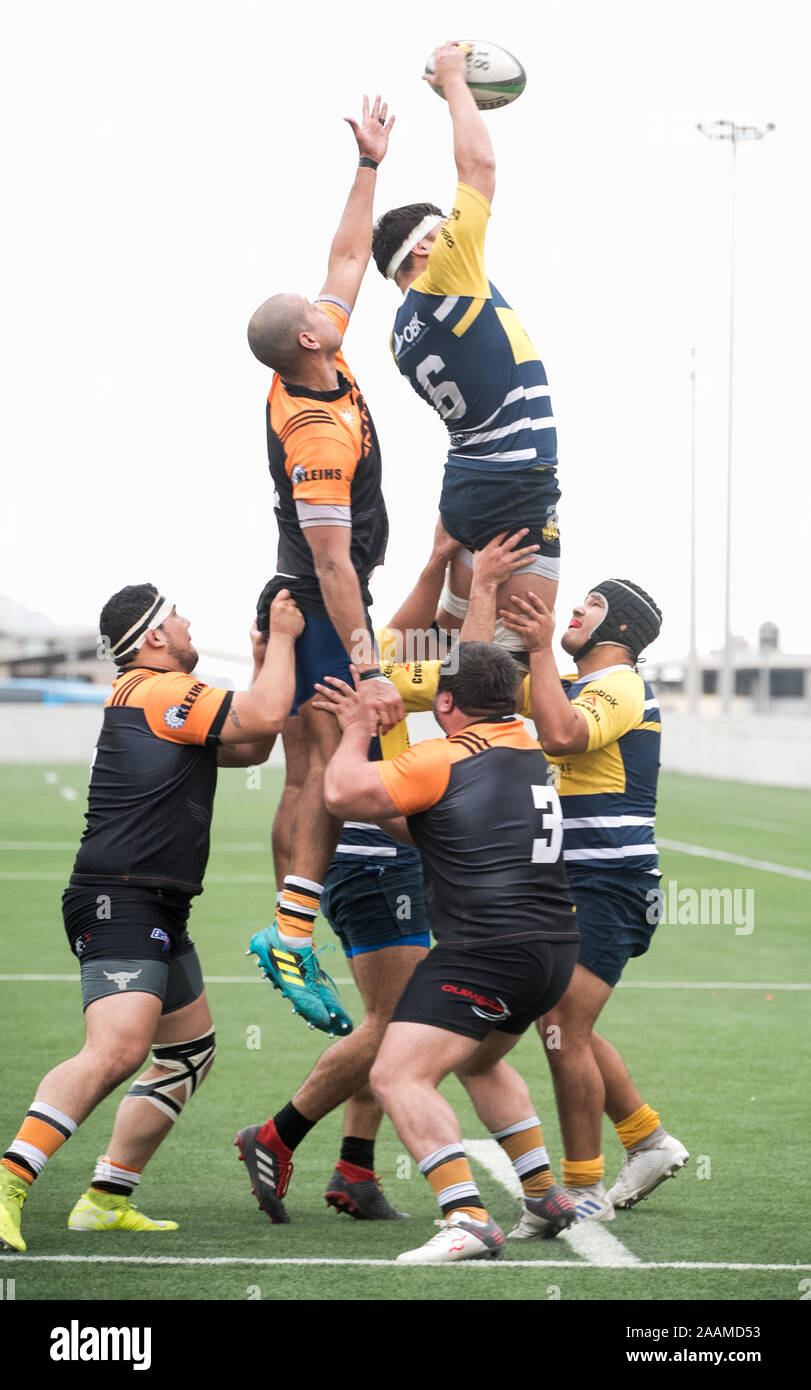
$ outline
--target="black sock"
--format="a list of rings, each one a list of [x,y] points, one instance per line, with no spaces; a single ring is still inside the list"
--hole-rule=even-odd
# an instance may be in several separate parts
[[[109,1194],[113,1194],[129,1196],[133,1190],[133,1186],[128,1186],[113,1182],[101,1181],[93,1181],[92,1188]]]
[[[295,1107],[291,1100],[272,1119],[280,1139],[289,1150],[293,1151],[314,1126],[316,1122],[306,1119]]]
[[[344,1136],[341,1147],[339,1160],[374,1171],[374,1153],[375,1141],[348,1136]]]

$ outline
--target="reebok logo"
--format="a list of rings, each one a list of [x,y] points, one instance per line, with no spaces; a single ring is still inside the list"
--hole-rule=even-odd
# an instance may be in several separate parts
[[[118,1361],[131,1362],[135,1371],[142,1371],[151,1368],[151,1328],[109,1327],[80,1327],[78,1320],[72,1320],[68,1327],[62,1326],[55,1327],[51,1333],[50,1358],[55,1361]]]

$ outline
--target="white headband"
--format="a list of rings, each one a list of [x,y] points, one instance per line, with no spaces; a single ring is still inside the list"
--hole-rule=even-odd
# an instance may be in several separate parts
[[[445,220],[442,215],[428,214],[421,220],[390,259],[386,269],[386,278],[394,280],[396,272],[406,257],[418,242],[434,227]]]
[[[148,631],[156,629],[172,612],[175,606],[174,602],[159,594],[151,603],[147,610],[111,648],[111,654],[119,664],[136,653],[144,641]]]

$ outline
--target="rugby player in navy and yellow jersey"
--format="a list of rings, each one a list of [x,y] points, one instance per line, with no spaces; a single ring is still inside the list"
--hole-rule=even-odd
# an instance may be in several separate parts
[[[658,1113],[643,1101],[619,1052],[593,1029],[629,958],[647,952],[658,916],[653,906],[659,874],[654,832],[661,723],[656,695],[635,667],[641,651],[660,633],[661,612],[647,593],[629,580],[610,579],[596,586],[574,610],[561,646],[576,662],[577,672],[561,682],[552,651],[554,615],[536,595],[516,600],[501,618],[518,633],[529,652],[532,711],[540,741],[555,772],[563,813],[564,858],[580,932],[579,958],[565,995],[540,1023],[542,1039],[551,1024],[559,1028],[560,1048],[544,1048],[552,1070],[564,1144],[563,1183],[576,1202],[580,1219],[612,1220],[615,1207],[631,1207],[686,1164],[689,1155],[683,1145],[660,1125]],[[606,1194],[602,1182],[604,1167],[600,1138],[603,1109],[608,1114],[627,1153],[616,1184]],[[513,1235],[527,1238],[539,1233],[534,1215],[528,1210]]]
[[[372,248],[378,269],[401,289],[405,297],[396,317],[391,343],[396,364],[416,392],[444,418],[450,437],[439,508],[444,528],[467,548],[454,561],[439,620],[447,627],[460,627],[470,586],[470,554],[499,533],[529,527],[529,540],[540,545],[538,557],[510,589],[523,595],[532,586],[553,606],[559,573],[560,544],[557,521],[556,435],[545,370],[516,314],[486,275],[484,252],[485,235],[495,184],[495,158],[487,129],[465,79],[465,56],[458,45],[447,43],[435,52],[436,72],[425,80],[442,88],[450,110],[459,182],[450,219],[434,203],[414,204],[392,210],[377,221]],[[499,643],[518,649],[516,634],[503,629],[496,633]]]
[[[466,1159],[455,1114],[436,1088],[454,1070],[469,1091],[480,1117],[507,1152],[523,1185],[525,1202],[552,1237],[575,1220],[574,1206],[554,1183],[540,1128],[524,1080],[503,1059],[534,1020],[551,1007],[566,987],[576,955],[577,933],[563,867],[560,811],[541,750],[515,716],[518,669],[504,649],[486,643],[462,643],[441,667],[433,713],[446,737],[424,741],[390,761],[367,761],[371,725],[364,705],[344,683],[333,680],[330,700],[343,730],[341,745],[328,766],[324,793],[333,813],[395,824],[403,815],[422,857],[430,922],[438,944],[416,968],[395,1009],[370,1077],[371,1085],[435,1193],[443,1215],[439,1236],[399,1257],[403,1263],[442,1263],[475,1258],[496,1258],[503,1252],[503,1234],[485,1209]]]
[[[186,619],[152,585],[136,585],[121,590],[103,607],[100,628],[120,668],[108,701],[91,772],[85,830],[62,906],[70,946],[79,962],[87,1038],[80,1053],[54,1068],[41,1082],[21,1128],[0,1161],[0,1249],[26,1250],[19,1228],[22,1205],[42,1168],[102,1099],[139,1068],[152,1047],[153,1059],[120,1103],[106,1154],[98,1160],[91,1183],[68,1217],[69,1230],[177,1230],[176,1223],[148,1219],[129,1200],[144,1167],[207,1074],[215,1053],[213,1028],[198,958],[186,926],[193,897],[200,894],[209,851],[209,832],[218,766],[247,766],[266,759],[287,714],[294,687],[294,643],[304,623],[288,593],[280,592],[272,605],[268,640],[253,630],[254,676],[250,691],[236,693],[207,686],[193,675],[197,660]]]
[[[351,121],[360,157],[349,197],[330,249],[326,281],[314,303],[293,294],[277,294],[257,308],[247,330],[251,349],[264,365],[275,370],[266,407],[269,462],[280,538],[276,574],[260,597],[258,615],[261,627],[271,598],[281,588],[289,588],[305,616],[305,630],[297,644],[295,703],[308,751],[308,772],[295,808],[289,869],[274,923],[250,942],[271,981],[313,1026],[329,1032],[350,1032],[352,1024],[333,991],[323,981],[313,954],[312,935],[325,873],[339,839],[340,824],[324,810],[323,770],[338,742],[335,721],[311,705],[315,682],[330,674],[349,677],[350,656],[368,625],[369,575],[384,558],[389,527],[381,489],[381,460],[377,436],[365,401],[342,352],[343,339],[371,253],[372,211],[377,166],[385,156],[394,119],[378,96],[371,109],[365,97],[361,124]],[[381,674],[370,639],[365,660],[357,659],[365,697],[374,707],[385,730],[402,718],[402,706],[393,685]]]

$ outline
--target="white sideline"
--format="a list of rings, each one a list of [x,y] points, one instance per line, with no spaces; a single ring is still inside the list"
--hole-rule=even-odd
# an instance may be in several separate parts
[[[763,991],[811,991],[811,983],[730,982],[634,981],[620,981],[617,988],[644,989],[736,990]],[[79,982],[79,974],[18,973],[14,974],[0,974],[0,982]],[[203,977],[205,984],[225,984],[256,985],[266,983],[260,976],[207,976]],[[333,976],[338,985],[347,985],[356,983],[351,977]]]
[[[159,1266],[360,1266],[447,1270],[447,1265],[402,1266],[393,1259],[307,1257],[253,1257],[233,1256],[215,1257],[80,1255],[63,1254],[45,1255],[2,1253],[0,1267],[10,1262],[84,1264],[113,1264]],[[651,1262],[640,1261],[626,1266],[632,1271],[670,1270],[698,1270],[754,1272],[803,1272],[811,1270],[811,1264],[790,1264],[722,1263],[697,1261]],[[495,1270],[506,1268],[534,1269],[563,1268],[605,1270],[608,1266],[589,1265],[580,1260],[502,1260],[461,1261],[455,1268],[464,1269]]]
[[[640,1261],[600,1222],[580,1222],[558,1238],[564,1240],[591,1265],[616,1268],[636,1265]],[[496,1141],[491,1139],[463,1140],[463,1145],[469,1156],[479,1163],[514,1196],[520,1199],[522,1195],[521,1186],[508,1156]],[[519,1214],[516,1210],[516,1222]]]
[[[660,848],[698,857],[707,858],[811,882],[811,871],[764,860],[755,859],[718,849],[713,849],[657,836],[657,843]],[[76,841],[65,842],[55,841],[0,841],[0,852],[53,851],[68,851],[76,849]],[[259,842],[229,843],[214,844],[211,853],[270,853],[269,846]],[[273,875],[249,876],[236,875],[232,876],[208,874],[207,881],[226,882],[273,882]],[[1,879],[57,879],[63,876],[58,874],[34,874],[22,872],[0,874]]]
[[[657,844],[660,848],[667,849],[688,855],[716,860],[811,882],[811,871],[747,857],[724,851],[694,845],[662,838],[657,835]]]

